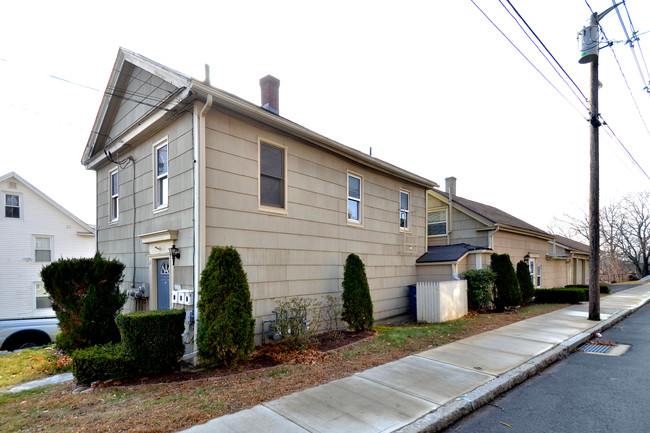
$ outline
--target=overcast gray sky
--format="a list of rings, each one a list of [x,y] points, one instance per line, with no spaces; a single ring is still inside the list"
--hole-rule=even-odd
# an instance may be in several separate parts
[[[83,220],[95,222],[95,175],[79,164],[120,45],[195,78],[204,79],[204,64],[211,64],[211,84],[259,105],[259,78],[269,73],[280,79],[280,115],[333,139],[382,159],[444,185],[445,177],[456,176],[461,196],[498,207],[543,229],[566,212],[577,217],[588,208],[589,178],[589,143],[586,102],[574,87],[575,96],[511,17],[507,0],[402,1],[293,1],[75,2],[13,2],[4,5],[0,37],[0,115],[1,142],[0,175],[14,171]],[[601,204],[650,187],[650,180],[629,157],[627,150],[650,175],[650,97],[643,89],[649,77],[641,78],[628,44],[617,43],[600,51],[600,112],[624,146],[601,130]],[[510,1],[587,97],[590,67],[578,64],[577,33],[589,19],[590,11],[584,0]],[[645,0],[629,0],[621,14],[630,32],[628,13],[640,38],[641,51],[634,48],[642,71],[646,73],[643,54],[650,58],[650,3]],[[619,18],[614,11],[600,22],[611,41],[626,40]],[[599,13],[613,4],[607,0],[589,0],[589,5]]]

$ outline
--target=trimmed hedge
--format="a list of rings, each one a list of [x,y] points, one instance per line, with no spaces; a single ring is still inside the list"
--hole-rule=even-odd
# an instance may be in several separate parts
[[[130,377],[130,365],[128,361],[122,343],[111,344],[91,347],[74,351],[72,355],[72,369],[74,377],[77,383],[84,385],[89,385],[93,382],[102,380],[115,379],[122,379]]]
[[[124,315],[120,315],[116,318],[126,356],[135,364],[133,370],[138,375],[159,375],[177,370],[179,366],[179,360],[184,352],[184,345],[182,341],[182,335],[184,331],[185,310],[179,309],[163,310],[131,313]]]
[[[610,292],[609,286],[604,284],[599,285],[600,290],[599,290],[601,294],[609,294]],[[589,285],[579,284],[575,284],[577,285],[569,285],[563,286],[566,288],[589,288]]]
[[[550,289],[535,289],[535,302],[540,303],[565,303],[576,304],[588,301],[589,297],[589,290],[582,288],[554,288]]]
[[[158,375],[177,370],[179,366],[179,360],[184,351],[182,336],[184,329],[185,310],[161,310],[159,311],[137,312],[118,316],[116,320],[118,324],[122,338],[122,342],[115,344],[100,345],[74,351],[72,355],[73,362],[72,367],[74,377],[77,382],[84,385],[88,385],[96,381],[112,379],[120,380],[151,375]]]

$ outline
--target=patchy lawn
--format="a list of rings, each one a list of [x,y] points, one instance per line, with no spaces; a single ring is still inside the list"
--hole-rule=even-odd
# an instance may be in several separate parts
[[[101,432],[171,432],[206,422],[212,418],[242,410],[302,390],[342,378],[378,365],[384,364],[424,350],[558,309],[567,305],[533,305],[505,313],[472,314],[459,320],[436,324],[417,324],[407,321],[388,323],[376,326],[376,334],[347,335],[338,343],[347,345],[325,351],[314,348],[301,352],[290,352],[273,345],[265,346],[257,350],[251,362],[235,370],[193,371],[125,383],[105,383],[92,388],[81,388],[69,383],[12,394],[0,394],[0,431]],[[323,340],[323,346],[334,347],[335,342]],[[32,356],[32,365],[41,363],[37,356]],[[7,355],[0,358],[0,369],[4,369],[3,364]],[[24,375],[25,380],[42,377]],[[11,375],[20,373],[9,370]]]

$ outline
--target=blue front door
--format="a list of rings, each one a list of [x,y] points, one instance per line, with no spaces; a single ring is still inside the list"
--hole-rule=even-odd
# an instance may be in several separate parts
[[[169,259],[158,259],[157,262],[157,310],[168,310],[170,307],[169,275]]]

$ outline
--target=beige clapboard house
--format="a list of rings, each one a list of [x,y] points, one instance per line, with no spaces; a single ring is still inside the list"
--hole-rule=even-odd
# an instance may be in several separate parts
[[[81,161],[87,169],[96,171],[97,193],[97,247],[104,256],[118,259],[126,264],[124,287],[131,295],[126,310],[161,309],[180,306],[195,314],[201,272],[213,246],[233,246],[239,251],[249,280],[258,335],[262,329],[262,320],[271,318],[277,300],[286,297],[313,297],[340,293],[345,259],[351,253],[359,254],[366,266],[376,319],[391,316],[408,311],[407,286],[417,281],[416,259],[427,251],[427,191],[438,185],[431,181],[319,135],[279,115],[278,96],[279,81],[269,75],[261,80],[262,106],[258,106],[129,51],[121,48]],[[178,254],[171,255],[170,248],[178,248]]]
[[[469,269],[479,269],[489,267],[491,253],[509,254],[514,266],[521,260],[528,262],[531,278],[536,288],[562,287],[568,284],[588,284],[589,247],[566,238],[548,233],[497,208],[464,198],[456,195],[456,178],[446,178],[446,192],[435,189],[428,191],[428,252],[418,259],[418,276],[420,281],[443,281],[456,278]]]

